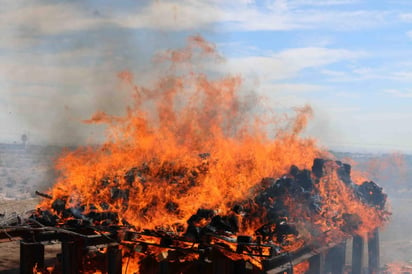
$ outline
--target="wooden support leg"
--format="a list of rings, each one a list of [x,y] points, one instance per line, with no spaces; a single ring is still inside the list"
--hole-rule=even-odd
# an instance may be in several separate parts
[[[164,260],[160,262],[159,263],[160,272],[158,273],[163,274],[168,274],[170,273],[169,268],[169,262],[166,260]]]
[[[230,259],[223,255],[222,253],[214,251],[211,255],[211,259],[213,262],[213,274],[235,274],[234,269],[234,262]]]
[[[77,243],[73,241],[69,241],[71,242],[62,242],[62,264],[63,274],[75,274],[80,273],[81,267],[82,269],[81,260],[82,256],[81,251],[81,246]]]
[[[44,266],[44,246],[40,243],[30,243],[22,241],[20,243],[20,273],[23,274],[29,273],[33,273],[33,269],[36,265],[41,268],[45,267]]]
[[[368,265],[369,273],[371,274],[375,274],[379,273],[380,261],[379,239],[379,233],[378,229],[375,229],[375,230],[369,233],[368,234]]]
[[[309,268],[307,272],[307,274],[323,274],[324,272],[324,270],[325,256],[321,253],[314,256],[312,256],[309,260]]]
[[[243,260],[239,260],[234,262],[234,273],[239,274],[245,274],[247,273],[246,266],[246,262]]]
[[[331,248],[326,255],[325,262],[326,262],[325,269],[326,267],[326,272],[330,272],[332,274],[343,274],[345,264],[346,254],[346,241],[342,243]]]
[[[106,255],[107,253],[107,260],[108,264],[107,266],[108,274],[122,274],[122,253],[120,249],[119,249],[117,245],[113,245],[115,246],[109,246]]]
[[[352,256],[352,274],[361,274],[362,272],[363,251],[364,247],[364,239],[360,236],[355,236],[353,237]]]

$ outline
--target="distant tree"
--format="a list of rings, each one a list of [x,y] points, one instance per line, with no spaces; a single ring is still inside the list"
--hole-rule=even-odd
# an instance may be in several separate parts
[[[22,142],[24,147],[26,147],[27,142],[28,140],[28,136],[26,134],[22,134],[21,139]]]

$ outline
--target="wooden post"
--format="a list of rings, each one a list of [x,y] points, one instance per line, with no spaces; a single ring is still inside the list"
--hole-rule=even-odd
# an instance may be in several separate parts
[[[353,237],[352,256],[352,274],[361,274],[362,272],[363,253],[364,245],[364,241],[363,237],[357,235]]]
[[[33,269],[36,265],[40,268],[44,268],[44,248],[43,244],[39,243],[30,243],[22,241],[20,243],[20,273],[23,274],[29,273],[33,273]]]
[[[238,261],[234,261],[234,273],[239,274],[245,274],[247,273],[246,266],[246,262],[243,260],[236,260]]]
[[[344,242],[335,246],[330,249],[326,255],[325,262],[325,268],[326,272],[330,272],[332,274],[343,274],[345,264],[346,254],[346,241],[344,241]]]
[[[369,233],[368,234],[368,270],[369,274],[375,274],[379,273],[380,261],[379,239],[379,232],[377,228],[375,230]]]
[[[320,253],[316,255],[311,257],[309,260],[309,268],[307,272],[305,273],[310,274],[322,274],[324,273],[324,269],[325,257],[323,253]]]
[[[63,242],[61,243],[62,249],[62,264],[63,274],[75,274],[80,273],[81,267],[81,260],[82,256],[81,251],[81,246],[77,243],[73,241],[69,241],[67,242]]]
[[[113,246],[108,246],[107,253],[107,264],[108,262],[107,268],[108,274],[122,274],[122,252],[119,248],[118,245],[111,245]]]
[[[211,257],[213,268],[212,274],[220,274],[225,273],[230,274],[235,273],[234,270],[234,261],[230,259],[225,256],[220,252],[215,250],[212,251]]]

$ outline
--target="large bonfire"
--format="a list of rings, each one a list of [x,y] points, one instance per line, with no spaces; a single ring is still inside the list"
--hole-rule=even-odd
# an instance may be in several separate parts
[[[328,152],[318,147],[313,139],[299,137],[311,114],[311,107],[296,108],[293,118],[268,112],[249,96],[241,95],[241,77],[227,76],[218,79],[193,70],[186,74],[175,69],[182,64],[187,68],[200,57],[211,59],[218,57],[214,47],[199,36],[189,38],[187,47],[179,50],[165,52],[158,59],[170,66],[169,74],[161,78],[153,88],[142,87],[135,84],[131,72],[123,72],[118,75],[131,91],[131,101],[124,116],[114,116],[100,111],[84,122],[91,123],[103,123],[107,125],[107,140],[101,146],[87,146],[65,153],[57,162],[56,167],[60,174],[50,193],[53,199],[45,199],[39,207],[52,210],[61,220],[72,217],[74,213],[66,210],[76,208],[91,224],[98,221],[92,217],[95,212],[110,212],[116,214],[115,222],[126,224],[137,231],[149,230],[166,232],[172,235],[187,237],[188,241],[197,241],[201,229],[207,226],[214,227],[214,234],[224,230],[225,235],[246,235],[279,245],[286,250],[293,250],[314,240],[325,242],[342,239],[351,234],[361,234],[381,226],[385,220],[384,201],[386,197],[374,183],[350,177],[350,167],[337,161],[326,161],[318,158],[334,158]],[[286,237],[279,237],[279,229],[286,224],[294,224],[288,226]],[[162,252],[154,248],[151,253]]]

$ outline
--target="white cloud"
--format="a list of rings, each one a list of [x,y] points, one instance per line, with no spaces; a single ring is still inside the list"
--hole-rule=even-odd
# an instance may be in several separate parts
[[[391,95],[395,97],[404,98],[412,98],[412,90],[404,90],[392,89],[388,89],[384,91],[384,92]]]
[[[113,18],[113,22],[123,27],[134,28],[143,28],[173,30],[186,30],[201,29],[219,21],[225,16],[224,12],[215,4],[205,1],[196,1],[187,0],[183,1],[151,1],[150,4],[142,9],[137,9],[127,14],[120,14],[116,17]]]
[[[378,66],[374,67],[364,66],[350,66],[349,68],[340,70],[335,70],[323,69],[319,71],[327,77],[329,81],[338,82],[346,82],[373,80],[371,79],[387,80],[410,81],[412,76],[411,72],[406,71],[404,72],[400,71],[396,72],[393,72],[400,67],[404,68],[407,64],[401,65],[399,64],[395,67],[389,67],[386,63],[385,66]],[[367,57],[372,56],[368,54]]]
[[[266,85],[264,86],[265,90],[273,92],[287,93],[291,94],[293,93],[297,94],[301,94],[309,92],[318,92],[323,91],[327,89],[327,87],[319,85],[300,83],[302,84],[288,83],[280,83],[276,84],[272,84]]]
[[[406,34],[411,40],[412,38],[412,29],[410,32],[409,30]]]
[[[359,0],[297,0],[293,3],[300,5],[322,6],[327,6],[342,5],[346,5],[350,4],[359,3]]]
[[[377,26],[385,23],[390,12],[369,10],[350,10],[342,11],[330,9],[324,10],[311,9],[307,5],[313,1],[290,2],[286,1],[275,1],[260,7],[249,0],[235,1],[231,0],[223,3],[221,1],[170,0],[166,1],[151,1],[145,7],[140,3],[126,10],[120,8],[114,11],[107,9],[100,11],[98,5],[94,8],[81,1],[77,2],[61,2],[50,4],[40,4],[32,2],[24,2],[19,5],[15,4],[10,4],[0,11],[0,30],[5,38],[0,45],[12,47],[24,43],[32,43],[38,41],[42,36],[93,29],[108,25],[128,28],[169,30],[174,31],[211,29],[217,31],[233,31],[280,30],[320,28],[337,30],[354,29]],[[332,6],[348,3],[348,1],[329,1],[315,1],[320,5]],[[402,18],[409,18],[405,13]]]
[[[284,110],[289,110],[297,106],[301,106],[310,103],[312,106],[312,102],[308,102],[308,93],[316,93],[318,94],[325,91],[329,89],[329,87],[325,86],[311,84],[307,84],[301,83],[302,84],[290,83],[263,83],[260,85],[252,85],[248,88],[255,91],[263,98],[262,102],[267,108],[271,110],[275,109]]]
[[[243,75],[259,77],[259,80],[266,81],[274,81],[288,79],[292,78],[304,69],[311,68],[317,68],[341,61],[346,61],[364,56],[364,53],[342,49],[316,48],[308,47],[310,48],[298,48],[285,50],[271,55],[263,56],[252,56],[235,58],[229,59],[227,65],[230,68],[223,71],[228,71],[237,72]]]
[[[219,24],[215,29],[220,31],[231,30],[251,31],[260,30],[281,30],[302,29],[319,28],[339,30],[354,29],[377,26],[386,23],[390,12],[374,10],[351,10],[343,11],[330,9],[326,10],[317,10],[308,7],[309,2],[302,2],[276,1],[266,4],[263,8],[249,2],[237,3],[230,1],[224,5],[217,1],[198,1],[190,0],[172,1],[153,1],[143,9],[137,10],[131,14],[120,14],[113,21],[122,27],[137,28],[145,28],[171,30],[188,30],[210,28],[215,24]],[[331,6],[350,3],[353,1],[317,1],[319,5]]]
[[[329,77],[331,78],[329,79],[347,79],[349,77],[348,73],[344,71],[340,71],[327,69],[324,69],[320,70],[321,73]]]
[[[402,13],[404,14],[400,14],[399,16],[402,21],[407,22],[412,22],[412,13]]]
[[[392,73],[391,78],[396,80],[405,81],[411,81],[412,79],[412,71],[400,71]]]

